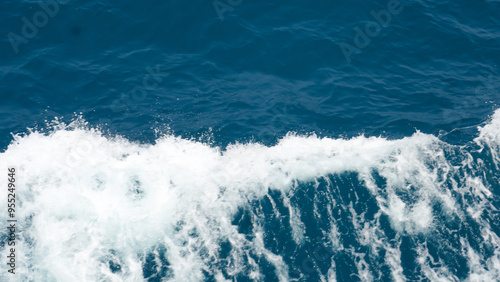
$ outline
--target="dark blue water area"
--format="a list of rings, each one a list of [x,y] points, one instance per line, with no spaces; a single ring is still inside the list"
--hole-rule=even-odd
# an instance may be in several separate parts
[[[48,1],[25,1],[3,0],[0,4],[0,146],[3,152],[12,140],[11,134],[26,133],[28,128],[44,129],[56,116],[67,123],[80,116],[92,126],[142,143],[154,143],[160,133],[171,133],[187,138],[208,138],[216,146],[255,141],[271,146],[289,132],[333,137],[382,136],[394,139],[412,135],[416,131],[437,135],[450,144],[466,144],[477,135],[476,127],[487,121],[500,102],[500,2],[496,1],[285,1],[90,1],[68,0],[42,7]],[[455,252],[459,247],[454,230],[487,258],[492,256],[493,248],[480,247],[480,232],[474,220],[436,218],[443,226],[427,236],[401,233],[392,226],[387,215],[376,216],[380,211],[375,199],[353,171],[340,175],[330,175],[316,183],[301,183],[287,195],[271,190],[266,197],[240,209],[231,223],[251,241],[256,216],[262,217],[265,249],[281,256],[290,269],[289,278],[298,281],[318,281],[335,264],[337,281],[359,281],[358,254],[365,254],[366,267],[376,280],[391,281],[391,268],[385,260],[386,250],[376,253],[358,240],[352,214],[364,214],[364,222],[379,225],[378,231],[390,241],[391,247],[400,249],[403,274],[410,281],[424,279],[423,271],[415,260],[417,247],[425,244],[431,255],[459,279],[467,278],[470,270],[465,257]],[[172,275],[165,247],[159,246],[156,252],[143,255],[144,279],[158,281]],[[237,281],[252,281],[248,269],[233,277],[225,268],[233,246],[222,241],[218,260],[211,267],[221,269],[223,277]],[[475,171],[461,171],[442,185],[453,185],[452,178],[460,182],[465,173],[480,175],[492,184],[491,190],[499,193],[497,168],[490,163]],[[298,208],[304,227],[304,242],[294,242],[289,211],[284,202],[285,198]],[[261,256],[249,251],[267,281],[278,281],[274,266]],[[336,221],[342,250],[330,245],[324,236],[332,221]],[[120,262],[110,259],[109,266],[113,274],[121,271]],[[373,176],[379,187],[384,187],[384,179],[374,171]],[[483,214],[488,222],[498,222],[498,214]],[[206,270],[205,279],[215,281],[214,271]],[[457,197],[461,207],[475,200]],[[461,159],[449,151],[450,161],[460,163]],[[438,215],[441,208],[437,202],[433,207]],[[500,235],[498,224],[490,227]],[[492,206],[500,207],[496,197]]]
[[[412,134],[416,129],[435,134],[481,124],[498,105],[498,52],[500,45],[498,1],[469,1],[432,3],[428,1],[402,1],[395,14],[387,14],[389,1],[315,1],[275,1],[271,3],[259,1],[233,1],[234,7],[218,12],[211,1],[151,1],[144,3],[133,1],[72,1],[61,1],[45,22],[40,1],[4,1],[0,4],[2,37],[0,48],[1,118],[0,128],[3,149],[11,140],[10,133],[22,132],[57,116],[69,121],[79,113],[93,126],[101,125],[105,129],[145,143],[155,140],[155,129],[170,128],[174,133],[186,137],[196,137],[211,130],[217,145],[255,140],[269,144],[290,131],[305,133],[314,132],[328,136],[381,135],[395,138]],[[357,27],[365,33],[367,25],[371,34],[368,44],[357,36]],[[346,44],[356,50],[346,58],[341,48]],[[376,20],[371,11],[379,15],[383,25],[373,25]]]

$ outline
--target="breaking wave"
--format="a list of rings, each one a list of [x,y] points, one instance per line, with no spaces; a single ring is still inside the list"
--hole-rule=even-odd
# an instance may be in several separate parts
[[[271,148],[258,143],[234,144],[222,149],[206,143],[168,135],[158,138],[154,144],[137,144],[120,137],[110,137],[78,120],[68,125],[60,124],[48,133],[37,131],[17,136],[0,156],[0,165],[5,171],[5,177],[0,177],[0,187],[7,187],[6,168],[13,165],[17,170],[18,226],[16,280],[28,281],[199,281],[254,280],[305,281],[388,280],[401,281],[424,279],[435,281],[482,280],[500,280],[499,154],[500,150],[500,109],[488,123],[479,128],[477,137],[465,145],[451,145],[432,135],[420,133],[398,140],[361,136],[349,139],[337,139],[289,134]],[[1,249],[1,264],[6,266],[8,250],[4,245]],[[0,193],[0,202],[6,203],[8,193]],[[0,212],[0,221],[7,222],[6,212]],[[5,272],[1,272],[0,280],[12,278]],[[0,235],[5,239],[7,235],[5,228]]]

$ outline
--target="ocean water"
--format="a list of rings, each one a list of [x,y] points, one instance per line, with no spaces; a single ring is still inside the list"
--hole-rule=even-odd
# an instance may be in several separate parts
[[[8,226],[8,168],[16,168],[16,207],[15,274],[9,273],[9,229],[0,230],[0,281],[500,281],[500,55],[500,1],[259,1],[237,0],[193,1],[158,1],[4,0],[0,2],[0,188],[0,226]]]

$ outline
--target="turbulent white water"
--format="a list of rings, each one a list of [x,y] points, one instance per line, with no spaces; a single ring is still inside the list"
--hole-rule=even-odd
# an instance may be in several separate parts
[[[253,213],[252,220],[254,235],[251,239],[240,233],[232,222],[239,209],[269,196],[269,191],[278,191],[284,198],[283,204],[288,210],[293,236],[282,240],[293,240],[298,246],[305,241],[304,225],[299,207],[287,198],[306,182],[314,183],[331,175],[353,172],[376,201],[379,210],[373,219],[368,220],[353,207],[343,207],[350,213],[357,239],[362,246],[368,246],[373,254],[383,256],[394,281],[405,281],[400,248],[402,236],[442,236],[443,221],[473,219],[479,226],[479,246],[472,246],[467,237],[458,236],[455,243],[461,247],[455,250],[467,259],[469,280],[500,280],[500,238],[491,225],[499,223],[484,219],[484,212],[498,215],[498,196],[492,190],[496,180],[500,148],[500,111],[496,111],[490,122],[479,129],[478,137],[467,146],[459,147],[442,142],[436,136],[419,133],[399,140],[359,137],[348,140],[288,135],[272,148],[254,143],[232,145],[222,151],[207,144],[170,136],[159,138],[154,145],[139,145],[122,138],[105,136],[97,130],[88,129],[79,122],[65,126],[61,125],[49,133],[32,132],[24,136],[18,136],[0,156],[0,167],[4,172],[0,177],[0,187],[7,187],[7,167],[14,166],[17,170],[18,231],[16,276],[1,271],[0,280],[27,281],[140,281],[144,279],[143,267],[148,256],[153,256],[154,268],[168,279],[179,281],[202,281],[208,273],[220,281],[225,280],[221,267],[230,275],[245,272],[248,277],[258,280],[264,278],[255,257],[263,258],[273,265],[277,277],[282,281],[290,280],[291,267],[282,255],[266,248],[261,215]],[[369,256],[344,246],[332,211],[328,219],[331,225],[325,237],[332,252],[346,252],[355,258],[358,277],[366,281],[378,279],[367,265]],[[419,244],[415,250],[422,275],[431,280],[453,281],[458,279],[444,262],[435,262],[425,244]],[[380,216],[387,216],[397,236],[391,240],[380,228]],[[220,256],[221,243],[225,240],[231,245],[230,254],[222,260]],[[330,271],[320,276],[325,280],[335,280],[336,265],[332,260]],[[8,248],[2,247],[0,263],[5,270]],[[333,198],[328,201],[330,211],[340,202]],[[0,222],[7,223],[7,213],[0,210]],[[0,203],[7,203],[7,191],[0,194]],[[487,255],[480,252],[481,248],[491,250]],[[377,178],[385,180],[381,186]]]

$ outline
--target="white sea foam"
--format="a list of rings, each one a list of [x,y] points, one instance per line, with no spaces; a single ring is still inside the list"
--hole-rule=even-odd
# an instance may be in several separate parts
[[[254,200],[261,200],[271,188],[281,191],[284,198],[294,186],[295,181],[305,182],[344,172],[356,172],[363,184],[375,198],[381,212],[389,217],[392,227],[401,234],[427,234],[436,229],[434,203],[440,203],[444,213],[463,216],[448,187],[442,184],[457,169],[446,159],[446,150],[453,147],[434,136],[420,133],[398,140],[362,136],[346,140],[288,134],[276,146],[268,147],[255,143],[231,145],[224,150],[199,142],[166,135],[150,145],[135,144],[123,138],[105,136],[99,130],[89,129],[79,121],[67,126],[60,124],[50,133],[32,132],[24,136],[18,136],[0,156],[0,167],[16,166],[17,170],[17,191],[19,236],[16,247],[18,259],[16,279],[42,281],[138,281],[143,279],[143,265],[148,254],[156,254],[156,268],[163,268],[158,247],[165,247],[170,279],[178,281],[201,281],[208,272],[221,282],[225,279],[220,270],[211,268],[212,263],[219,260],[220,243],[227,240],[232,246],[225,270],[231,274],[244,272],[258,280],[263,278],[254,256],[265,258],[274,267],[276,276],[282,281],[288,281],[290,270],[280,255],[266,249],[258,216],[254,215],[254,239],[245,238],[231,222],[237,211]],[[482,199],[469,211],[478,221],[492,195],[488,185],[478,178],[467,176],[466,185],[453,187],[460,194],[469,193]],[[472,277],[500,278],[493,268],[499,264],[498,239],[488,226],[484,226],[483,235],[489,244],[497,244],[494,257],[488,259],[490,267],[479,269],[478,254],[468,250]],[[491,122],[481,128],[476,143],[491,150],[494,157],[498,158],[500,139],[500,111],[496,111]],[[377,229],[379,225],[363,225],[359,224],[358,234],[363,243],[381,249],[387,240]],[[294,240],[298,243],[304,241],[304,227],[297,207],[285,199],[285,206],[289,211]],[[386,255],[394,280],[404,281],[401,267],[393,264],[400,262],[400,251],[390,246]],[[429,268],[423,259],[422,266],[426,277],[440,279],[449,271]],[[360,256],[357,262],[360,275],[367,279],[373,279],[364,257]],[[342,250],[336,229],[332,227],[335,251]],[[7,249],[2,248],[0,263],[6,265]],[[385,186],[378,185],[374,172],[385,179]],[[120,271],[111,271],[109,261],[120,266]],[[419,251],[422,258],[428,257],[423,245]],[[0,177],[0,187],[6,187],[6,177]],[[1,272],[0,280],[11,279],[5,272]],[[0,202],[6,202],[6,193],[0,193]],[[6,213],[0,213],[0,220],[6,223]]]
[[[498,170],[498,162],[500,161],[499,157],[500,145],[500,109],[496,110],[490,122],[484,126],[479,128],[480,135],[475,139],[476,143],[483,147],[486,145],[495,159],[495,163]]]

